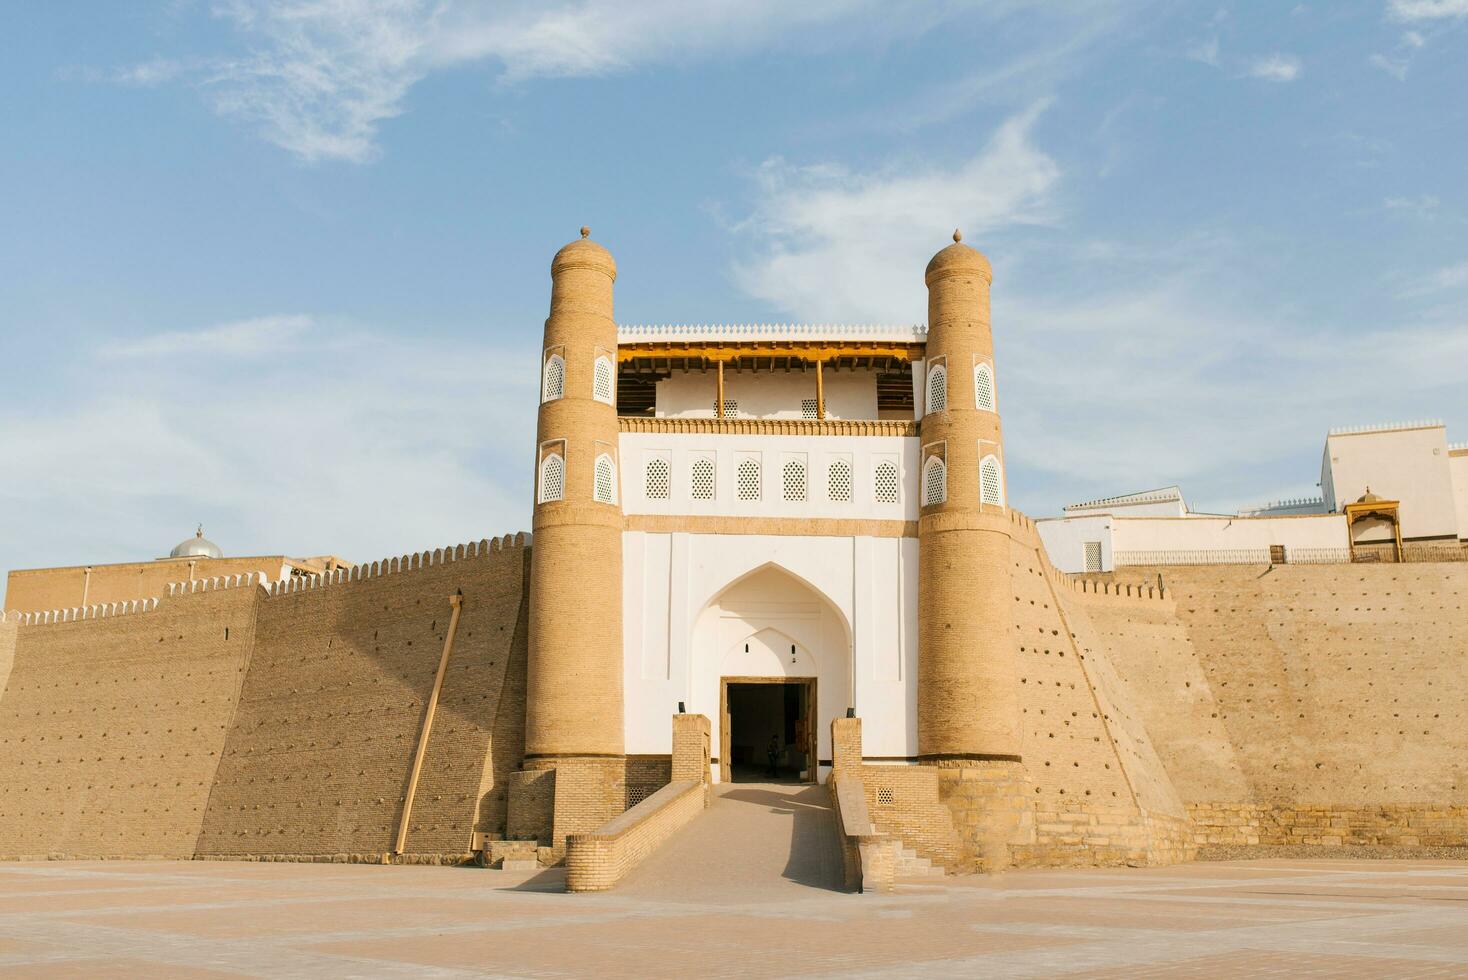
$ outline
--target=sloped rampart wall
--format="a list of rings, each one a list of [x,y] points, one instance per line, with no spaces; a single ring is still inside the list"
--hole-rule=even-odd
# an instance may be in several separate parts
[[[1160,577],[1176,615],[1157,617],[1142,604],[1095,602],[1088,610],[1122,681],[1139,694],[1138,709],[1198,826],[1200,841],[1218,843],[1310,843],[1463,844],[1468,838],[1468,566],[1454,563],[1402,565],[1214,566],[1129,569],[1125,577],[1151,583]]]
[[[528,550],[522,538],[509,538],[356,568],[324,578],[286,581],[261,602],[255,651],[199,841],[200,857],[373,857],[392,851],[415,750],[451,619],[450,595],[462,593],[462,611],[415,799],[404,852],[436,860],[469,854],[474,831],[504,832],[506,779],[523,758]]]
[[[198,583],[201,590],[156,605],[152,602],[26,615],[5,625],[13,637],[13,664],[0,701],[0,857],[191,857],[252,648],[258,585],[243,581]],[[4,634],[0,632],[0,661],[4,661]]]

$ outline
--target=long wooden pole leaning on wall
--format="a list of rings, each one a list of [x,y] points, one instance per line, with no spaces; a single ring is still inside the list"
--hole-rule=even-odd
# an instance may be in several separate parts
[[[449,596],[452,612],[433,688],[428,701],[411,771],[400,819],[393,853],[400,856],[404,851],[414,799],[438,702],[443,684],[462,608],[462,594]]]

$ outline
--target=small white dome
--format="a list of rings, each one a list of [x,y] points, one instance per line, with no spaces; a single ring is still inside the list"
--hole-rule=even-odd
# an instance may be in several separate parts
[[[222,553],[218,546],[203,536],[201,524],[194,537],[182,541],[171,550],[170,558],[223,558]]]

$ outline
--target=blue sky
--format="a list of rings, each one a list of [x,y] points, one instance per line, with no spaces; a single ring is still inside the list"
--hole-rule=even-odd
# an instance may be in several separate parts
[[[481,3],[429,0],[174,0],[154,3],[5,4],[0,13],[0,324],[7,368],[0,383],[0,568],[155,558],[200,522],[228,553],[338,553],[357,561],[527,528],[537,353],[552,254],[585,222],[619,260],[618,315],[623,322],[806,321],[921,322],[923,265],[957,225],[995,264],[994,323],[1012,502],[1036,516],[1078,499],[1178,482],[1197,509],[1225,509],[1313,492],[1327,427],[1429,417],[1446,419],[1451,440],[1468,439],[1468,0],[1199,4],[1093,0],[1053,4],[815,0]]]

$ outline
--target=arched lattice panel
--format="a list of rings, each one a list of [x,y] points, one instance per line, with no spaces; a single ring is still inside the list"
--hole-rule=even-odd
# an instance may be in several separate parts
[[[929,367],[926,388],[926,412],[930,414],[945,411],[947,407],[947,386],[946,369],[941,363]]]
[[[974,367],[974,382],[976,406],[979,410],[992,411],[997,411],[994,379],[992,370],[988,362],[981,362]]]
[[[559,399],[564,396],[565,376],[565,362],[559,354],[552,354],[546,359],[543,372],[542,401],[546,402]]]
[[[594,362],[593,383],[593,398],[598,401],[609,405],[613,404],[615,390],[613,366],[609,357],[599,355]]]
[[[897,465],[890,462],[882,462],[876,466],[873,477],[873,491],[875,501],[879,503],[896,503],[899,499],[899,477]]]
[[[645,477],[644,494],[647,499],[658,500],[669,500],[671,490],[670,479],[670,464],[666,458],[658,456],[648,459],[645,468]]]
[[[738,499],[742,501],[753,501],[761,499],[760,486],[761,481],[760,468],[758,461],[747,457],[739,462],[736,469],[736,491]]]
[[[991,454],[983,458],[980,463],[980,503],[1003,506],[1004,500],[1001,466],[997,458]]]
[[[689,489],[690,497],[695,500],[714,500],[716,495],[715,464],[711,458],[701,457],[693,460],[690,469],[690,478]]]
[[[595,500],[602,503],[613,504],[617,503],[615,466],[610,454],[602,453],[596,458],[594,466],[594,494]]]
[[[940,504],[946,501],[946,467],[942,459],[935,456],[929,458],[923,469],[923,506],[932,506]]]
[[[565,469],[563,457],[557,453],[550,453],[545,456],[540,465],[540,485],[538,499],[541,503],[560,501],[564,496],[564,477]]]

